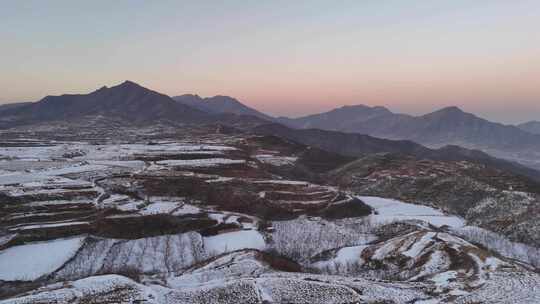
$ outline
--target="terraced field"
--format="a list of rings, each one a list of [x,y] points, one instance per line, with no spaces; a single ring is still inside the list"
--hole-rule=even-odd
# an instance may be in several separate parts
[[[456,212],[452,215],[424,202],[420,205],[373,196],[374,191],[350,191],[359,188],[357,179],[341,189],[344,180],[327,180],[336,170],[351,160],[337,155],[319,158],[325,152],[276,138],[264,136],[214,134],[197,137],[174,137],[141,141],[121,140],[76,142],[56,140],[9,139],[0,146],[0,303],[418,303],[535,303],[540,301],[540,292],[534,289],[540,282],[540,277],[530,263],[465,238],[464,230],[475,221]]]

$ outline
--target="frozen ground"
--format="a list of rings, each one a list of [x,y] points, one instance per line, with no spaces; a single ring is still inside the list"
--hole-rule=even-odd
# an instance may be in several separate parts
[[[266,245],[264,240],[262,236],[259,232],[252,230],[241,230],[243,231],[230,232],[204,238],[204,246],[206,251],[216,254],[233,251],[241,249],[264,249]]]
[[[263,163],[272,165],[277,166],[287,166],[292,165],[296,162],[298,158],[296,157],[281,156],[270,154],[257,154],[259,155],[255,155],[255,158]]]
[[[328,218],[321,212],[353,200],[350,194],[328,185],[320,185],[288,175],[281,176],[273,171],[286,171],[297,165],[297,155],[256,147],[243,150],[247,140],[238,146],[217,140],[209,141],[188,140],[125,144],[52,143],[37,147],[0,147],[0,193],[6,202],[2,207],[0,234],[0,298],[7,291],[17,290],[4,303],[313,303],[419,304],[424,303],[540,303],[537,288],[540,280],[530,266],[505,257],[510,257],[529,262],[530,248],[521,246],[519,254],[510,255],[509,244],[501,240],[495,247],[475,232],[475,227],[466,227],[463,219],[432,208],[379,197],[358,196],[376,212],[367,216],[343,213],[343,218]],[[499,255],[484,249],[476,242],[503,254]],[[28,290],[26,286],[37,282],[40,287]]]
[[[458,217],[445,214],[443,212],[430,207],[406,203],[396,200],[378,197],[366,196],[359,196],[358,198],[373,208],[376,212],[376,214],[370,216],[373,221],[379,223],[388,223],[394,221],[411,220],[422,220],[439,227],[444,226],[454,227],[455,228],[464,226],[465,224],[464,220]]]
[[[59,239],[52,241],[32,243],[9,248],[0,252],[0,280],[34,280],[40,277],[51,273],[59,268],[67,262],[70,258],[74,256],[77,251],[82,245],[84,238],[77,237],[68,239]]]
[[[184,160],[167,160],[155,162],[159,165],[163,165],[177,167],[208,167],[224,165],[242,164],[245,163],[245,160],[236,160],[220,158],[214,158],[210,159],[206,159]]]

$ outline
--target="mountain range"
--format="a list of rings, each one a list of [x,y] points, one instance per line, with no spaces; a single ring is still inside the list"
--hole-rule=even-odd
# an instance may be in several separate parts
[[[515,126],[495,123],[466,112],[455,106],[444,108],[434,112],[419,116],[394,113],[383,107],[371,107],[362,105],[346,106],[323,113],[292,119],[280,118],[281,122],[296,128],[312,128],[366,134],[383,138],[412,140],[428,146],[441,146],[452,144],[478,148],[492,148],[504,150],[512,150],[540,146],[540,137],[523,130]]]
[[[168,96],[149,89],[130,81],[126,81],[118,85],[111,87],[104,87],[87,94],[66,94],[58,96],[48,96],[36,102],[8,104],[0,107],[0,128],[5,128],[42,123],[73,121],[79,122],[97,117],[119,121],[132,125],[148,125],[164,123],[173,124],[196,124],[215,123],[256,122],[260,119],[252,115],[248,116],[244,113],[234,114],[230,107],[222,111],[210,111],[206,109],[192,106],[176,101]],[[230,98],[216,96],[215,100],[226,103]]]
[[[540,170],[540,135],[534,132],[535,123],[516,126],[492,122],[462,110],[454,106],[444,108],[434,112],[419,116],[394,113],[383,107],[371,107],[363,105],[346,106],[323,113],[293,119],[280,117],[278,121],[290,127],[297,128],[311,128],[354,133],[365,134],[381,138],[397,140],[406,139],[434,148],[442,147],[448,145],[456,145],[467,148],[481,150],[497,157],[513,160]]]
[[[185,95],[173,98],[128,81],[119,85],[102,88],[88,94],[49,96],[35,103],[10,104],[0,109],[0,303],[191,303],[196,304],[261,303],[386,303],[390,304],[451,303],[538,303],[540,279],[540,171],[475,150],[453,145],[429,148],[411,140],[380,138],[358,133],[353,126],[381,120],[375,131],[385,132],[382,122],[442,136],[448,141],[465,136],[467,130],[505,133],[515,129],[487,122],[453,107],[420,117],[395,114],[382,107],[354,106],[304,118],[293,127],[294,119],[272,118],[246,106],[232,97]]]
[[[176,102],[168,96],[142,87],[133,82],[127,81],[111,88],[103,87],[88,94],[67,94],[59,96],[48,96],[37,102],[13,107],[0,112],[0,126],[8,126],[35,123],[49,121],[79,119],[88,116],[107,116],[126,119],[135,122],[144,122],[162,120],[182,121],[189,122],[198,121],[205,118],[208,114]]]
[[[67,94],[59,96],[48,96],[37,102],[5,105],[0,108],[0,128],[6,128],[58,121],[82,121],[89,117],[110,118],[132,124],[148,124],[167,123],[176,125],[189,124],[228,124],[249,123],[250,127],[276,123],[266,130],[260,127],[259,131],[279,133],[280,136],[341,154],[356,156],[360,153],[399,152],[418,156],[444,159],[451,156],[457,159],[470,159],[471,155],[485,161],[488,155],[476,150],[481,150],[497,157],[518,161],[533,168],[540,169],[540,135],[531,133],[538,124],[534,122],[517,126],[505,125],[488,121],[455,107],[449,107],[421,116],[415,116],[394,113],[384,107],[373,107],[362,105],[346,106],[323,113],[297,118],[273,118],[243,104],[235,98],[220,95],[205,98],[192,94],[171,97],[143,87],[131,81],[126,81],[121,84],[111,87],[103,87],[88,94]],[[529,176],[535,175],[520,167],[519,171]],[[346,133],[366,134],[371,136],[354,136]],[[302,132],[293,129],[321,129]],[[434,148],[445,148],[436,150],[426,148],[418,144]],[[395,141],[383,141],[379,138],[390,139]],[[334,131],[325,133],[319,130]],[[280,123],[291,128],[285,128]],[[434,157],[433,151],[438,151]]]
[[[491,122],[453,106],[444,108],[434,112],[419,116],[395,113],[384,107],[360,105],[344,106],[327,112],[296,118],[279,117],[274,118],[244,104],[232,97],[221,95],[203,98],[195,94],[186,94],[172,97],[150,90],[130,81],[109,88],[103,87],[88,94],[67,94],[59,96],[48,96],[39,101],[0,105],[0,127],[8,127],[12,125],[29,124],[39,121],[45,121],[76,118],[91,115],[111,116],[124,118],[137,122],[146,122],[158,120],[167,120],[191,123],[216,121],[216,114],[231,114],[252,116],[271,122],[278,122],[294,128],[308,129],[310,128],[364,134],[386,139],[408,139],[432,147],[439,147],[447,145],[457,145],[473,148],[502,150],[512,151],[540,146],[540,122],[533,121],[515,126]]]
[[[497,157],[519,162],[532,168],[540,169],[540,122],[531,122],[515,126],[492,122],[462,110],[454,106],[444,108],[434,112],[419,116],[395,113],[384,107],[380,106],[371,107],[363,105],[344,106],[327,112],[296,118],[279,117],[273,118],[245,105],[230,97],[220,96],[208,98],[202,98],[196,95],[182,95],[173,99],[208,113],[238,113],[250,115],[298,129],[317,129],[370,135],[374,137],[396,140],[410,140],[432,148],[439,148],[451,146],[458,146],[486,152]]]
[[[207,113],[230,113],[254,116],[269,121],[280,123],[293,128],[308,129],[318,129],[370,135],[376,137],[397,140],[411,140],[427,146],[436,148],[451,145],[456,145],[474,149],[486,150],[493,154],[503,157],[510,158],[509,153],[530,151],[540,147],[540,122],[533,121],[515,126],[492,122],[462,110],[454,106],[444,108],[434,112],[419,116],[395,113],[384,107],[380,106],[371,107],[364,105],[344,106],[327,112],[296,118],[279,117],[275,118],[260,112],[243,104],[234,98],[226,96],[219,96],[203,98],[197,95],[187,94],[172,98],[179,102]]]
[[[258,134],[276,136],[314,147],[346,156],[359,157],[372,154],[383,153],[390,153],[414,156],[417,159],[429,159],[439,161],[468,161],[485,165],[528,177],[540,182],[540,171],[528,167],[514,162],[501,159],[492,156],[479,150],[469,149],[454,145],[449,145],[434,149],[428,148],[412,141],[406,140],[392,140],[373,137],[368,135],[316,129],[293,129],[277,123],[256,126],[252,132]]]

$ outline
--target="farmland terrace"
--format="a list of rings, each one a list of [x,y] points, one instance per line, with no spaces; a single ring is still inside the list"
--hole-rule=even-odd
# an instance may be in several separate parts
[[[214,127],[171,133],[148,130],[147,135],[134,138],[127,136],[96,139],[90,130],[76,141],[61,133],[47,134],[47,130],[3,134],[0,144],[0,293],[1,303],[100,303],[104,302],[151,303],[509,303],[517,301],[540,302],[536,241],[515,229],[494,231],[492,223],[503,219],[497,214],[484,215],[486,206],[498,200],[510,202],[509,196],[520,196],[527,205],[522,211],[536,207],[533,186],[517,178],[501,186],[498,172],[485,170],[471,163],[422,161],[393,156],[392,161],[380,161],[389,155],[357,158],[332,153],[272,136],[258,136],[233,131],[216,133]],[[418,192],[421,182],[435,184],[458,173],[472,179],[480,169],[484,174],[474,180],[479,195],[471,208],[434,192]],[[529,223],[527,217],[507,226]]]

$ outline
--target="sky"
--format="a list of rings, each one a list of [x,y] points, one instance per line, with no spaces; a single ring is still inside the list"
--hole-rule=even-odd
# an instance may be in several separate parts
[[[300,116],[352,104],[383,105],[397,113],[424,114],[452,104],[485,118],[506,123],[515,123],[540,118],[540,0],[450,0],[430,1],[426,0],[258,1],[175,1],[117,0],[113,1],[31,0],[0,0],[0,103],[38,100],[47,95],[90,92],[104,85],[111,86],[129,79],[149,88],[172,96],[193,92],[202,96],[230,95],[250,106],[273,115]]]

